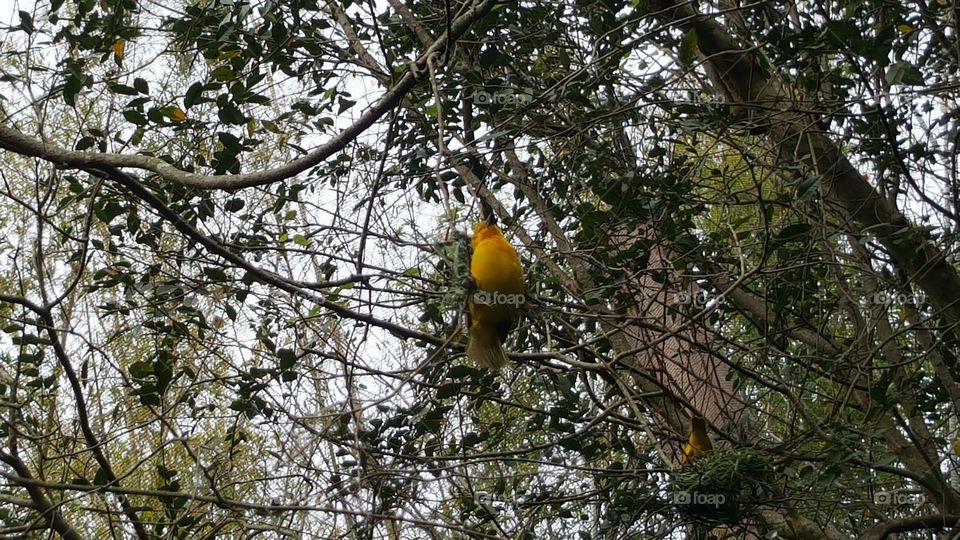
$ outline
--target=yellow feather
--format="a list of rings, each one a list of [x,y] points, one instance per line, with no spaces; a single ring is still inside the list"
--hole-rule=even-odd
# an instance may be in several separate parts
[[[684,447],[680,460],[681,464],[685,465],[702,456],[712,450],[712,444],[709,438],[705,418],[695,416],[691,418],[691,431],[687,442]]]
[[[476,227],[471,240],[473,251],[469,270],[479,290],[468,299],[469,333],[467,355],[470,360],[479,365],[491,369],[500,369],[509,361],[501,343],[523,301],[524,281],[522,268],[516,251],[506,240],[497,226],[481,222]]]

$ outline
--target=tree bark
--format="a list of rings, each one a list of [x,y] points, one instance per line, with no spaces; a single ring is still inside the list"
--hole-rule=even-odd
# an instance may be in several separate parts
[[[716,21],[695,11],[691,3],[672,0],[657,0],[653,4],[666,24],[696,33],[698,47],[712,78],[719,79],[725,98],[735,100],[732,105],[746,108],[767,132],[771,141],[779,147],[781,159],[802,166],[806,175],[820,177],[822,198],[845,218],[848,231],[856,236],[873,234],[890,253],[893,259],[926,293],[930,302],[954,330],[960,323],[960,277],[927,233],[914,226],[859,173],[826,132],[819,128],[819,117],[797,108],[777,77],[753,48],[743,47]]]

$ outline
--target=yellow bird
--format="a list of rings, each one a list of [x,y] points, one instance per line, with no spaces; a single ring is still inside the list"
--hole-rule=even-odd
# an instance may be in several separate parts
[[[684,447],[680,460],[681,464],[685,465],[702,456],[713,449],[708,435],[706,422],[704,418],[699,416],[693,416],[691,419],[691,431],[687,442]]]
[[[477,224],[471,240],[472,248],[470,271],[478,290],[468,298],[468,319],[469,335],[466,356],[473,362],[483,367],[496,370],[506,365],[508,361],[503,345],[508,333],[514,326],[519,306],[524,303],[524,278],[520,261],[515,249],[504,237],[496,223],[496,219],[492,214],[486,220]]]

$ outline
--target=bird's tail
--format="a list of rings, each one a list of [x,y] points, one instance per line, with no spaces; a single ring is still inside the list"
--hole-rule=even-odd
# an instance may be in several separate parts
[[[467,355],[468,359],[479,366],[494,370],[498,370],[504,367],[508,362],[508,357],[498,337],[495,332],[487,332],[475,325],[470,331],[467,349]]]

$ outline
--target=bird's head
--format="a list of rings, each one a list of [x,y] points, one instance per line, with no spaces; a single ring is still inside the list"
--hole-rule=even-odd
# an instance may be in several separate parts
[[[472,239],[473,246],[476,246],[480,242],[488,238],[503,235],[496,223],[496,215],[490,214],[485,220],[481,221],[476,225]]]

